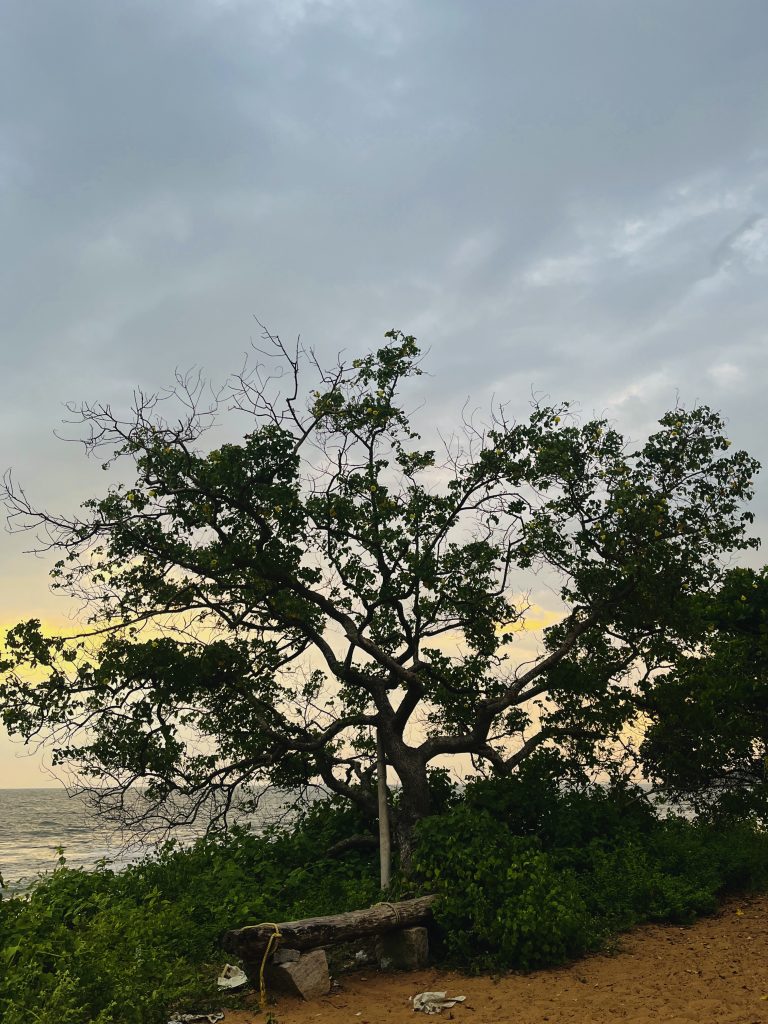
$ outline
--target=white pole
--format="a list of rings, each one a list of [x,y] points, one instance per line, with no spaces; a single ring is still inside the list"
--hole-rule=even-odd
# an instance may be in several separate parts
[[[386,773],[386,761],[379,728],[377,726],[376,733],[377,768],[379,830],[380,862],[380,885],[382,890],[389,889],[391,874],[391,842],[388,805],[388,791]]]

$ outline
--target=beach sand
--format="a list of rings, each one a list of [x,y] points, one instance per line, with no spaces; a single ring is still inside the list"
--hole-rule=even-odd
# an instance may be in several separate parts
[[[453,1021],[469,1024],[610,1024],[660,1024],[664,1022],[707,1024],[766,1024],[768,1020],[768,895],[727,902],[717,914],[684,928],[677,926],[644,926],[619,938],[616,954],[591,956],[564,968],[495,977],[468,977],[434,968],[411,973],[380,973],[371,969],[342,975],[329,996],[310,1002],[279,996],[270,1008],[278,1024],[416,1024],[418,1020]],[[466,1003],[433,1018],[412,1012],[408,998],[423,990],[442,990],[467,996]],[[255,1012],[241,1011],[226,1013],[226,1024],[264,1024],[264,1016]]]

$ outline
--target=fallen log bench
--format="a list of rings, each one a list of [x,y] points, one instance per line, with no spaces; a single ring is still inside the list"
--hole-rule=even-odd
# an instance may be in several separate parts
[[[273,924],[269,923],[247,926],[226,932],[220,941],[223,948],[243,961],[245,972],[254,984],[258,984],[263,963],[267,984],[271,987],[303,996],[306,1000],[328,992],[331,984],[325,947],[362,939],[377,938],[377,958],[381,965],[407,969],[425,966],[428,952],[427,932],[424,925],[430,919],[437,896],[429,895],[399,902],[382,902],[367,909],[334,915]],[[279,942],[273,937],[279,932]]]

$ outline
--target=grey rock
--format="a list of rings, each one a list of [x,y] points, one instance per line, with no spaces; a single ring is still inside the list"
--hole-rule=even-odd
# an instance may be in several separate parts
[[[390,932],[378,937],[376,945],[377,956],[382,969],[413,970],[418,969],[427,965],[429,955],[428,936],[427,928],[422,927],[414,927]]]
[[[279,965],[296,962],[301,958],[301,953],[297,950],[289,948],[285,948],[279,947],[273,957],[272,964]]]
[[[327,958],[324,948],[301,954],[297,960],[280,964],[274,963],[268,965],[265,970],[265,980],[268,988],[300,996],[306,1000],[325,995],[330,991],[330,978]]]

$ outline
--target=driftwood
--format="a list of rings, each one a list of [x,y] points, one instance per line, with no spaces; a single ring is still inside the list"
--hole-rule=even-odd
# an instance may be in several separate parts
[[[396,929],[407,928],[422,924],[429,918],[437,896],[430,895],[395,903],[380,903],[368,909],[341,914],[282,923],[277,925],[281,935],[280,945],[302,951],[319,948],[339,943],[387,933]],[[275,930],[273,924],[258,924],[226,932],[220,941],[223,948],[248,963],[260,962],[269,941]]]

